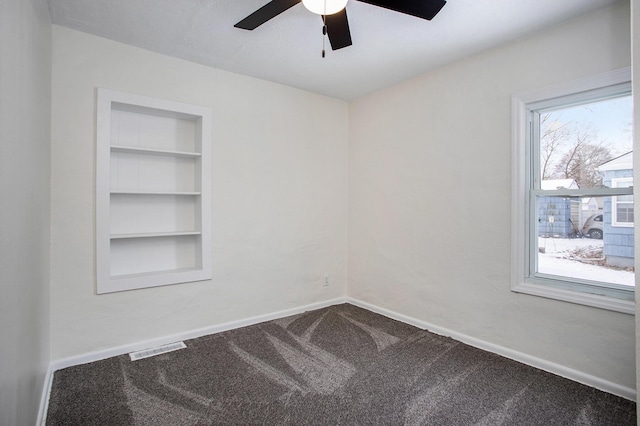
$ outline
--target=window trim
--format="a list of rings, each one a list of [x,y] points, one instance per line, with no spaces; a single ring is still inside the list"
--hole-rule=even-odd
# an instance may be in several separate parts
[[[630,203],[633,209],[633,201],[618,201],[618,196],[612,196],[611,205],[611,227],[630,228],[634,228],[634,222],[618,222],[617,217],[618,203]],[[633,177],[622,177],[618,178],[611,178],[611,186],[614,188],[623,188],[616,185],[619,183],[624,183],[628,182],[633,183]]]
[[[526,257],[531,250],[527,249],[528,239],[528,224],[532,206],[532,201],[528,188],[529,180],[527,162],[531,157],[531,148],[527,142],[531,136],[528,124],[528,112],[532,106],[542,109],[547,105],[551,106],[557,98],[573,99],[577,103],[593,97],[594,91],[601,90],[605,93],[613,86],[631,83],[631,68],[627,67],[606,73],[519,94],[512,96],[512,212],[511,223],[512,238],[511,245],[511,290],[517,292],[635,315],[635,289],[621,289],[617,291],[607,291],[603,294],[587,293],[582,291],[570,282],[549,278],[529,279],[529,267],[530,263]],[[575,192],[577,196],[580,190],[561,190],[562,195],[566,192]],[[593,292],[597,289],[597,285],[588,284]]]

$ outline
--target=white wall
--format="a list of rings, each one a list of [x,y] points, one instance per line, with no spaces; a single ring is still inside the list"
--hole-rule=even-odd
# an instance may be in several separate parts
[[[54,25],[53,30],[52,197],[52,287],[51,292],[52,356],[53,360],[301,306],[345,295],[346,263],[346,173],[348,124],[345,102],[171,58]],[[98,87],[206,106],[213,109],[212,169],[213,203],[213,280],[96,296],[94,244],[95,91]],[[328,289],[322,286],[325,273],[331,277]]]
[[[49,361],[49,227],[50,125],[51,57],[51,27],[47,3],[43,0],[0,1],[0,278],[0,425],[24,425],[35,424],[43,384]]]
[[[443,328],[589,374],[631,390],[635,389],[634,316],[510,292],[511,136],[511,96],[516,93],[536,89],[630,65],[629,2],[620,2],[611,8],[592,13],[556,27],[485,52],[357,100],[350,105],[348,294],[352,297]]]

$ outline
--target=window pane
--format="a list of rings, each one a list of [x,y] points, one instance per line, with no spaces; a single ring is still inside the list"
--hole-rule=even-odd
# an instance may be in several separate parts
[[[612,214],[614,219],[613,226],[622,227],[626,227],[633,226],[633,195],[622,195],[618,196],[612,197]],[[628,187],[633,185],[633,178],[625,175],[632,173],[627,170],[605,170],[605,181],[615,188],[624,187]],[[608,177],[610,176],[626,176],[624,177]]]
[[[535,273],[567,280],[585,280],[634,286],[633,257],[634,213],[632,195],[580,198],[544,196],[544,192],[559,189],[584,189],[629,187],[633,185],[632,116],[632,104],[630,95],[576,105],[539,111],[539,125],[538,174],[542,195],[537,196],[536,205],[537,246],[535,256]]]
[[[539,167],[538,173],[542,189],[555,189],[559,187],[588,189],[589,188],[611,187],[611,180],[619,178],[632,176],[632,99],[630,95],[579,105],[540,112],[540,142],[538,163]],[[605,177],[607,171],[612,173]]]
[[[619,203],[617,206],[617,212],[616,219],[618,223],[624,222],[625,223],[633,223],[633,206],[626,205]]]
[[[612,226],[612,197],[593,197],[579,198],[538,196],[537,201],[537,227],[538,231],[536,257],[537,273],[556,276],[562,279],[575,279],[634,286],[634,226],[620,227]],[[618,217],[624,213],[626,220],[633,221],[633,208],[621,208],[619,203]]]

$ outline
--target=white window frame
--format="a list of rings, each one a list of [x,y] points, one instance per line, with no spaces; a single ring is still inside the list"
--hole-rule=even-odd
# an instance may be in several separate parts
[[[562,98],[562,105],[578,104],[601,98],[612,97],[631,91],[631,69],[629,67],[598,75],[512,96],[512,212],[511,287],[512,291],[605,309],[635,315],[635,288],[575,279],[560,279],[556,276],[547,276],[535,273],[536,250],[537,244],[532,235],[530,219],[535,217],[535,197],[541,195],[540,182],[532,182],[530,170],[535,170],[534,157],[531,140],[536,136],[532,133],[536,130],[532,122],[532,111],[559,106],[558,98]],[[627,195],[632,193],[632,188],[604,188],[595,190],[561,189],[554,191],[544,191],[544,195],[573,197]]]
[[[633,207],[633,201],[618,201],[618,196],[614,196],[611,201],[612,215],[612,227],[625,227],[630,228],[634,227],[634,222],[621,222],[617,221],[617,211],[619,203],[624,203],[631,204],[631,207]],[[633,184],[633,177],[623,177],[621,178],[612,178],[611,183],[611,187],[615,188],[619,188],[631,186]],[[620,186],[620,184],[626,184],[630,183],[631,185],[624,185]],[[635,217],[635,211],[634,213],[634,219]]]

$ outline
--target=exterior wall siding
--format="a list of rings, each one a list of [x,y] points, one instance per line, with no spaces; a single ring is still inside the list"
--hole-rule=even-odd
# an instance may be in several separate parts
[[[577,213],[579,209],[579,205],[573,207],[575,214],[572,216],[572,203],[578,203],[580,202],[556,197],[540,197],[538,204],[538,212],[539,222],[538,235],[542,237],[562,237],[567,238],[575,235],[579,225],[577,222]],[[549,221],[551,216],[553,217],[553,222]]]

